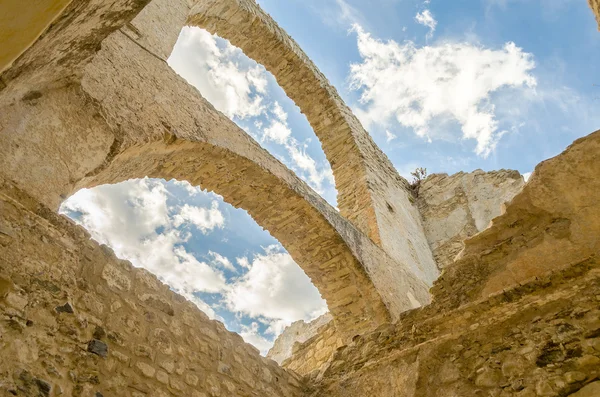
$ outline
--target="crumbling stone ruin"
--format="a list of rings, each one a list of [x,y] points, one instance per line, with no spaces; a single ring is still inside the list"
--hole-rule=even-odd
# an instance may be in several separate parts
[[[563,396],[600,397],[600,177],[600,130],[576,141],[561,154],[538,165],[527,184],[513,171],[432,176],[424,181],[417,198],[332,87],[292,39],[251,0],[47,0],[27,6],[11,0],[2,9],[16,16],[0,35],[5,50],[0,61],[0,394],[10,396],[377,396]],[[283,341],[276,361],[267,358],[149,274],[116,257],[110,248],[97,244],[84,229],[56,213],[59,204],[78,189],[145,176],[184,180],[222,195],[227,202],[244,210],[281,242],[327,300],[331,318]],[[170,69],[165,62],[183,25],[197,25],[230,41],[268,69],[309,120],[332,167],[338,192],[339,213]],[[598,16],[598,1],[589,1]]]

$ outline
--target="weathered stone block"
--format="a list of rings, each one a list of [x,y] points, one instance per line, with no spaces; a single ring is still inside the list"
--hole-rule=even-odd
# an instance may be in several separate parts
[[[102,357],[106,357],[108,354],[108,346],[103,342],[99,340],[95,339],[93,339],[88,343],[87,348],[88,352],[95,354]]]

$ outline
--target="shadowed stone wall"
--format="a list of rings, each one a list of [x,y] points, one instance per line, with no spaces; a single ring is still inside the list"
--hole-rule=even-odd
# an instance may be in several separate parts
[[[0,13],[0,44],[0,73],[9,67],[15,59],[25,51],[39,36],[57,16],[61,13],[71,0],[32,0],[30,6],[24,8],[22,0],[4,0],[2,3],[2,13]]]

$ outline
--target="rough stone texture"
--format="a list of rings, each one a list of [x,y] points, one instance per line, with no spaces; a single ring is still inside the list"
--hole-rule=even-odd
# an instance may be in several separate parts
[[[484,230],[489,226],[492,219],[500,215],[504,205],[520,192],[524,184],[523,177],[516,171],[504,170],[488,172],[477,170],[471,173],[465,173],[461,172],[450,176],[446,174],[435,174],[430,176],[420,184],[418,192],[418,206],[423,219],[423,224],[426,236],[437,263],[441,269],[447,267],[464,247],[463,241],[468,238]]]
[[[267,357],[274,360],[280,364],[292,355],[292,351],[295,343],[302,343],[316,335],[321,327],[332,321],[332,317],[330,313],[327,313],[319,317],[308,323],[302,320],[297,321],[286,327],[282,333],[277,338],[273,346],[267,354]]]
[[[31,45],[48,26],[64,9],[68,5],[71,0],[35,0],[35,6],[27,7],[23,7],[22,1],[18,0],[4,0],[2,3],[2,13],[0,13],[0,44],[0,72],[8,68],[17,57]],[[41,13],[39,7],[43,8]]]
[[[105,396],[302,396],[302,387],[297,376],[280,368],[274,361],[261,357],[257,349],[245,343],[239,335],[227,331],[221,323],[209,319],[191,303],[174,293],[145,270],[132,267],[129,262],[117,259],[109,248],[96,244],[85,231],[66,218],[57,215],[31,197],[18,190],[11,184],[0,181],[0,224],[12,232],[11,237],[0,242],[0,357],[7,358],[0,361],[0,395],[36,396],[49,395],[84,396],[100,393]],[[58,312],[54,309],[66,301],[72,302],[74,312]]]
[[[434,297],[432,305],[403,314],[396,325],[384,326],[372,333],[353,339],[352,343],[337,350],[317,374],[310,374],[317,385],[315,395],[340,396],[361,396],[369,393],[381,396],[460,396],[480,394],[490,396],[567,396],[581,389],[583,395],[598,386],[582,387],[600,377],[600,245],[599,202],[596,198],[600,188],[600,131],[578,140],[560,155],[538,165],[532,177],[522,190],[508,205],[504,214],[494,219],[492,226],[467,241],[463,256],[447,268],[433,288]]]
[[[437,314],[432,310],[416,310],[405,314],[397,326],[384,326],[374,332],[357,338],[348,346],[339,349],[320,373],[312,376],[316,386],[311,396],[348,397],[371,395],[381,397],[430,397],[497,396],[506,397],[567,396],[580,390],[575,396],[595,396],[596,385],[584,386],[600,377],[600,263],[594,258],[574,266],[567,270],[523,285],[487,300],[464,306],[458,310]],[[574,378],[572,372],[580,373]]]
[[[284,31],[252,0],[208,0],[197,3],[191,11],[189,23],[202,27],[230,41],[272,73],[286,93],[296,103],[307,118],[322,145],[324,152],[332,167],[338,194],[338,206],[342,215],[352,222],[399,263],[407,267],[422,280],[430,286],[439,274],[426,240],[416,206],[412,204],[407,182],[396,171],[387,157],[377,146],[328,81],[289,35]]]
[[[596,18],[596,20],[598,23],[599,31],[600,29],[600,0],[588,0],[588,3],[592,10]]]

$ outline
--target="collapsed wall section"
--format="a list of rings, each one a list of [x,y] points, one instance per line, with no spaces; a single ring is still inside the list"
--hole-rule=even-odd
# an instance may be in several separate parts
[[[309,322],[306,322],[302,320],[297,321],[286,327],[282,333],[277,338],[274,343],[274,344],[267,354],[267,357],[276,361],[280,364],[289,357],[291,357],[294,347],[297,343],[301,344],[318,334],[321,327],[333,320],[331,313],[327,313]]]
[[[211,320],[194,305],[175,293],[145,270],[132,267],[129,262],[117,259],[110,249],[91,240],[89,234],[69,220],[56,214],[9,183],[2,181],[0,187],[0,336],[0,383],[0,394],[34,396],[42,395],[97,396],[225,396],[302,396],[302,388],[297,376],[279,367],[276,362],[261,357],[257,349],[245,343],[239,335],[227,331],[221,323]]]

